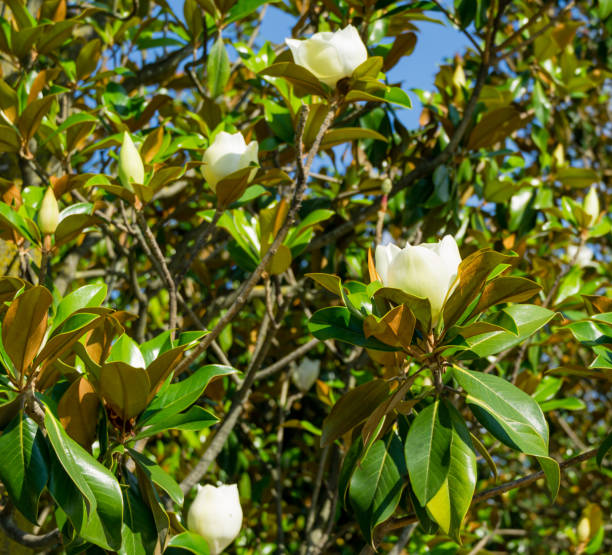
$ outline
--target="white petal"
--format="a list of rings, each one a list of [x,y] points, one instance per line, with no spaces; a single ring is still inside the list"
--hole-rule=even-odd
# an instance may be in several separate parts
[[[211,555],[218,555],[236,538],[240,531],[243,516],[236,484],[217,486],[208,485],[199,488],[196,497],[189,510],[187,520],[188,528],[204,537],[209,545]]]
[[[388,281],[388,269],[394,257],[402,250],[394,244],[390,243],[387,245],[378,245],[375,250],[375,266],[376,270],[379,275],[384,286],[389,286]]]
[[[231,173],[249,165],[248,160],[245,164],[242,160],[244,154],[248,148],[241,133],[231,134],[223,131],[218,133],[213,142],[205,152],[203,156],[203,160],[205,164],[202,168],[203,174],[208,184],[214,189],[219,181]]]
[[[432,316],[432,322],[436,323],[445,297],[448,289],[448,276],[442,265],[440,258],[433,250],[422,245],[405,247],[394,259],[388,270],[388,286],[401,289],[410,294],[420,297],[428,298],[431,304]]]
[[[331,42],[336,49],[344,65],[343,72],[343,77],[350,77],[355,69],[368,59],[367,50],[356,28],[351,25],[349,25],[343,29],[335,32]]]

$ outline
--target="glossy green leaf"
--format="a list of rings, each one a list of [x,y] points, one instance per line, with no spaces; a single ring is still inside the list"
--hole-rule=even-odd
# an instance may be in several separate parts
[[[220,35],[210,50],[207,63],[208,85],[210,93],[212,98],[216,98],[222,94],[230,76],[230,62],[223,40]]]
[[[122,362],[131,366],[141,368],[145,368],[145,361],[138,345],[130,336],[124,333],[116,340],[111,349],[108,357],[107,362]]]
[[[160,467],[144,455],[128,447],[128,452],[132,458],[151,481],[165,491],[177,505],[182,505],[184,498],[182,490],[175,480]]]
[[[103,283],[97,283],[83,286],[67,295],[60,301],[55,314],[51,328],[51,332],[56,329],[73,313],[77,310],[88,307],[99,307],[107,296],[107,286]]]
[[[209,555],[210,552],[206,540],[201,536],[189,531],[187,531],[180,534],[173,536],[170,540],[167,548],[164,553],[167,555],[177,555],[187,552],[192,553],[195,555]]]
[[[406,483],[404,477],[407,473],[401,442],[396,434],[390,433],[386,439],[375,441],[359,463],[352,476],[348,492],[350,503],[355,513],[361,529],[367,541],[371,541],[373,528],[388,519],[395,511]]]
[[[413,490],[420,504],[426,507],[429,514],[447,534],[458,540],[460,528],[471,502],[476,485],[476,460],[469,432],[463,418],[451,404],[445,401],[437,401],[417,415],[409,430],[405,445],[405,455]]]
[[[155,397],[141,417],[140,424],[151,425],[160,422],[170,414],[175,414],[185,409],[195,403],[202,394],[212,379],[222,376],[233,374],[237,372],[233,367],[212,364],[200,368],[187,378],[171,385],[164,389]],[[164,416],[160,416],[160,411],[163,411]]]
[[[396,351],[398,348],[388,346],[373,337],[366,339],[363,330],[363,320],[358,317],[345,307],[329,307],[317,311],[311,318],[308,324],[309,330],[315,337],[321,340],[334,339],[346,342],[351,344],[382,351]]]
[[[48,476],[46,456],[46,449],[43,436],[36,423],[21,410],[3,431],[0,437],[0,478],[13,503],[22,514],[35,525],[38,517],[38,500],[47,482]]]
[[[596,456],[597,465],[601,466],[604,458],[612,447],[612,431],[605,438],[598,449]]]
[[[166,414],[165,410],[159,413],[160,419],[157,423],[146,427],[133,438],[136,440],[150,436],[171,429],[195,430],[198,431],[211,426],[218,422],[218,418],[209,412],[198,406],[193,406],[183,413],[175,414]]]
[[[51,445],[64,473],[55,472],[55,478],[50,479],[56,486],[49,485],[54,497],[66,494],[71,498],[65,501],[74,505],[73,525],[85,537],[81,529],[86,526],[100,527],[106,540],[106,544],[95,542],[108,549],[118,549],[121,545],[121,524],[123,516],[123,503],[121,489],[114,475],[73,440],[66,433],[48,408],[45,412],[45,425]],[[83,497],[78,494],[70,493],[69,489],[73,484],[87,501],[89,505],[81,507]],[[68,512],[65,504],[59,504]]]
[[[517,328],[517,333],[506,331],[498,331],[481,334],[471,337],[466,340],[468,352],[461,357],[469,358],[474,356],[484,358],[515,346],[534,334],[554,317],[556,313],[538,305],[518,304],[505,307],[502,311],[513,320]]]
[[[454,377],[462,388],[468,393],[466,400],[477,419],[491,434],[508,446],[519,451],[531,455],[548,457],[548,427],[541,408],[533,398],[506,380],[494,375],[470,371],[453,365],[452,373]]]

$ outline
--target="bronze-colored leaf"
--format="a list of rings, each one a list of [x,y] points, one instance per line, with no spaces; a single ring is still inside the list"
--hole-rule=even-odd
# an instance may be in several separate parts
[[[149,402],[157,392],[161,386],[178,362],[186,346],[179,346],[165,352],[158,356],[147,368],[150,384],[150,392],[148,398]]]
[[[532,116],[523,116],[519,110],[513,106],[507,106],[488,111],[475,126],[471,132],[468,139],[467,148],[471,150],[475,150],[492,146],[510,136],[516,131],[526,126],[529,122]]]
[[[384,58],[383,71],[387,72],[397,64],[402,57],[410,55],[414,49],[417,41],[416,33],[410,32],[397,36],[391,48]]]
[[[58,404],[57,414],[62,425],[70,437],[71,437],[87,450],[90,450],[91,445],[96,436],[97,418],[99,403],[99,399],[93,387],[86,378],[82,377],[72,383],[61,398]]]
[[[487,283],[475,309],[473,310],[472,314],[478,314],[484,311],[490,307],[503,302],[524,302],[530,299],[541,290],[541,286],[536,283],[528,279],[514,276],[500,276]]]
[[[20,375],[28,368],[34,359],[42,343],[47,327],[48,311],[52,301],[51,293],[45,287],[36,286],[27,290],[14,300],[8,309],[2,325],[2,339],[5,350]]]
[[[447,329],[457,322],[467,308],[480,292],[484,285],[487,277],[496,266],[503,263],[511,263],[519,259],[515,256],[509,256],[490,250],[482,249],[465,258],[459,266],[457,279],[458,283],[452,294],[445,303],[443,311],[444,324]]]
[[[125,422],[139,414],[147,405],[151,387],[148,373],[146,369],[134,367],[119,361],[103,364],[100,372],[99,385],[99,393],[116,414]]]
[[[387,399],[389,390],[388,382],[381,379],[375,379],[357,387],[346,394],[338,400],[323,423],[321,439],[321,446],[323,447],[330,444],[337,439],[368,418],[374,409]]]
[[[377,321],[376,317],[369,315],[364,319],[364,333],[367,339],[372,335],[377,339],[388,345],[402,347],[406,349],[410,347],[416,323],[416,319],[413,313],[407,306],[402,304],[393,308]]]
[[[390,301],[396,305],[406,305],[411,310],[420,326],[421,330],[427,334],[431,326],[431,306],[428,299],[414,296],[407,293],[399,289],[387,287],[383,287],[374,293],[374,297]]]
[[[594,295],[581,295],[585,301],[585,305],[590,316],[591,315],[599,313],[603,313],[612,312],[612,298],[604,296]]]
[[[47,115],[55,98],[55,95],[47,95],[28,104],[18,120],[17,126],[22,136],[24,144],[27,144],[37,131],[43,118]]]

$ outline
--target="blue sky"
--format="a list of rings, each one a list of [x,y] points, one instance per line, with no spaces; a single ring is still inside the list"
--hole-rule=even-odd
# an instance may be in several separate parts
[[[402,59],[388,74],[389,82],[398,83],[410,96],[413,103],[413,110],[399,110],[397,114],[409,129],[415,129],[418,125],[418,121],[421,110],[421,106],[417,96],[413,93],[412,89],[431,90],[439,64],[452,57],[457,53],[462,53],[469,43],[465,36],[458,30],[446,23],[444,15],[439,13],[427,13],[431,16],[442,21],[444,25],[437,24],[424,21],[415,21],[420,30],[416,46],[412,54]],[[281,43],[291,35],[291,28],[295,22],[294,18],[276,8],[273,4],[269,4],[266,12],[261,30],[255,44],[260,45],[264,42]],[[170,0],[170,5],[178,17],[183,17],[183,0]]]

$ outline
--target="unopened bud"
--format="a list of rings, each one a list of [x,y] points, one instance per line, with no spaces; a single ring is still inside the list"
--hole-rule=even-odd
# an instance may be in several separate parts
[[[295,384],[298,389],[304,393],[309,390],[318,378],[320,370],[320,361],[307,358],[304,358],[300,364],[293,370],[291,375],[293,383]]]
[[[391,179],[387,178],[385,178],[382,183],[381,187],[383,194],[387,195],[391,193],[392,187],[392,183]]]
[[[56,231],[59,221],[59,207],[52,187],[48,187],[41,204],[38,215],[38,223],[40,231],[45,235],[52,235]]]
[[[122,144],[120,151],[119,158],[118,174],[122,185],[132,192],[133,190],[131,183],[144,184],[145,172],[143,163],[139,153],[128,132],[124,132]]]
[[[599,197],[598,196],[595,187],[591,187],[589,191],[585,197],[583,203],[583,209],[590,218],[589,226],[593,226],[599,217],[600,209]]]
[[[192,531],[201,535],[206,540],[211,555],[219,555],[238,535],[241,528],[243,515],[240,503],[237,484],[216,486],[208,485],[198,487],[198,492],[188,512],[187,518],[188,528]]]

